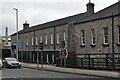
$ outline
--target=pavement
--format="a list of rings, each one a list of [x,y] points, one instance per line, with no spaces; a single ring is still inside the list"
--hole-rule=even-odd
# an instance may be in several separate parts
[[[42,68],[40,63],[38,68],[37,65],[38,64],[32,63],[20,63],[22,64],[22,68],[23,67],[34,69],[42,70],[51,71],[64,73],[77,74],[83,75],[87,75],[91,76],[89,75],[94,76],[104,77],[113,78],[120,78],[120,72],[115,71],[111,71],[99,70],[88,70],[75,68],[71,68],[61,67],[57,67],[54,65],[48,65],[44,64]]]

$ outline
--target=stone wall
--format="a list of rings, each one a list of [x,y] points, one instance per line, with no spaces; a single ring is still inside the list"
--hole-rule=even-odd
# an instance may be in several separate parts
[[[94,53],[112,53],[112,18],[110,17],[108,18],[103,19],[87,22],[88,23],[83,23],[76,25],[75,26],[76,36],[76,40],[75,38],[76,42],[76,53],[79,54]],[[120,52],[119,49],[120,49],[118,45],[117,46],[118,42],[118,26],[119,22],[118,21],[118,17],[114,17],[114,37],[115,43],[114,41],[115,45],[114,43],[115,51],[116,53]],[[108,27],[108,44],[110,45],[106,46],[103,46],[103,28],[106,28],[104,27]],[[95,39],[96,44],[95,42],[95,47],[91,47],[91,36],[92,32],[91,34],[91,29],[95,29],[95,35],[96,41]],[[81,47],[81,30],[85,30],[85,47]]]

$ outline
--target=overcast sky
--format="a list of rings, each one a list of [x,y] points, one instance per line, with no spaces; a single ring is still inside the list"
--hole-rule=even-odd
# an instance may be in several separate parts
[[[9,35],[14,34],[12,33],[16,32],[16,24],[15,20],[16,20],[15,14],[15,10],[13,10],[13,8],[17,8],[19,11],[19,30],[22,30],[23,28],[22,24],[27,20],[30,25],[31,26],[47,22],[62,18],[73,15],[81,13],[86,12],[86,4],[90,1],[88,0],[0,0],[0,35],[5,35],[5,27],[9,27],[8,28]],[[96,12],[105,8],[117,2],[119,0],[91,0],[91,2],[95,4],[95,12]]]

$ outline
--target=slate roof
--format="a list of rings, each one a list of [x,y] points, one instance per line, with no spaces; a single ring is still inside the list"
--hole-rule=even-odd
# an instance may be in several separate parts
[[[86,11],[85,13],[83,13],[71,16],[64,18],[56,20],[49,22],[37,25],[33,26],[23,30],[19,31],[18,35],[19,34],[21,34],[29,32],[43,29],[50,28],[55,26],[56,27],[60,25],[64,25],[69,23],[74,20],[78,19],[83,20],[85,17],[86,19],[87,13]],[[12,36],[16,34],[15,32],[14,34],[10,35]]]
[[[113,15],[120,14],[120,10],[119,12],[120,6],[120,1],[102,10],[98,11],[99,12],[92,14],[94,15],[89,16],[87,13],[87,12],[79,14],[78,14],[64,18],[56,20],[41,24],[36,25],[20,31],[19,32],[18,34],[21,34],[29,32],[43,29],[50,28],[55,26],[56,28],[58,26],[67,24],[71,22],[71,21],[75,21],[75,24],[80,24],[78,23],[83,22],[91,20],[98,19],[104,17],[111,16],[113,12]],[[10,35],[12,36],[16,34],[15,32],[14,34]]]
[[[79,21],[78,20],[75,24],[87,21],[98,19],[110,16],[115,15],[120,15],[120,1],[112,5],[101,10],[90,16],[84,20]]]

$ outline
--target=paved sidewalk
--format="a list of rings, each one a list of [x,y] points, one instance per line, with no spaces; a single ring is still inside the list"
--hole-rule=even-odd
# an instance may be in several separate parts
[[[32,64],[34,63],[30,64],[32,63],[21,63],[23,68],[24,67],[35,69],[45,70],[49,71],[62,72],[66,73],[79,74],[87,75],[98,76],[106,77],[115,78],[120,78],[120,72],[110,71],[94,70],[87,70],[81,69],[69,68],[61,67],[57,67],[53,65],[43,65],[43,67],[42,69],[40,64],[39,63],[39,68],[37,68],[37,64]]]

